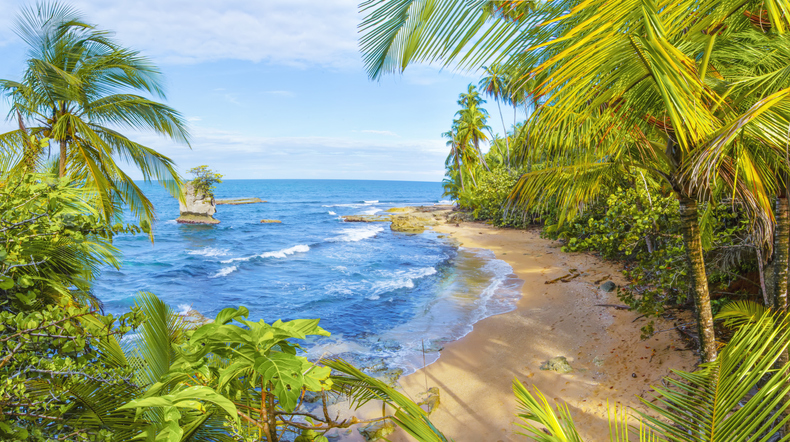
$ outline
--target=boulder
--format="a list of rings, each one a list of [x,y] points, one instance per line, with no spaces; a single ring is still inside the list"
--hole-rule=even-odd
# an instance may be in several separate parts
[[[395,431],[395,425],[389,420],[380,421],[371,423],[362,427],[358,430],[365,440],[368,442],[376,441],[382,439],[391,434]]]
[[[213,216],[216,212],[216,204],[213,196],[201,194],[198,196],[191,182],[186,184],[185,189],[184,202],[179,201],[180,217],[176,220],[178,223],[193,224],[217,224],[221,221],[215,219]]]
[[[562,374],[572,372],[573,369],[564,356],[559,356],[549,360],[543,364],[539,369],[549,371],[554,371]]]
[[[440,402],[440,392],[438,387],[433,387],[424,392],[418,395],[424,399],[418,403],[418,404],[429,415],[439,406]]]
[[[259,222],[263,223],[282,223],[282,221],[278,220],[277,220],[264,219]]]
[[[605,281],[600,287],[601,290],[608,293],[614,291],[617,287],[617,285],[612,281]]]
[[[426,214],[418,214],[397,215],[392,216],[391,230],[398,232],[411,233],[422,233],[426,226],[434,226],[440,224],[433,216]]]

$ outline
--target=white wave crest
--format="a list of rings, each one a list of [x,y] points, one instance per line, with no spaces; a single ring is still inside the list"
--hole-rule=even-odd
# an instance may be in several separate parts
[[[328,214],[331,215],[337,215],[336,213],[332,211],[328,211]]]
[[[330,242],[356,242],[373,237],[384,230],[383,227],[372,225],[374,226],[367,226],[360,228],[358,227],[342,229],[338,232],[340,235],[336,237],[326,239]]]
[[[433,267],[425,267],[411,270],[401,270],[389,273],[390,278],[376,282],[372,285],[371,290],[376,297],[379,294],[384,293],[402,288],[414,288],[414,280],[436,274],[437,270]],[[372,297],[368,299],[374,299]]]
[[[224,277],[237,270],[237,266],[229,266],[231,267],[227,267],[223,268],[218,272],[209,278],[213,278]]]
[[[301,253],[308,252],[311,248],[307,245],[296,245],[296,246],[276,251],[270,252],[266,252],[259,255],[255,255],[247,257],[237,258],[222,261],[222,263],[228,264],[229,263],[241,261],[248,261],[255,258],[285,258],[289,255],[297,253]]]
[[[226,256],[228,253],[228,249],[221,249],[209,247],[207,247],[200,249],[187,251],[188,254],[193,255],[199,255],[209,257],[213,257]]]
[[[373,200],[371,201],[364,201],[364,203],[368,204],[372,204],[379,203],[379,200]]]
[[[438,201],[437,205],[452,205],[453,203],[453,201],[449,200],[441,200],[439,201]]]

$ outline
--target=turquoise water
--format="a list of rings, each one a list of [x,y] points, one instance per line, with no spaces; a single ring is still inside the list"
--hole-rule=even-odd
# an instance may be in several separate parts
[[[416,235],[391,232],[388,223],[344,223],[340,215],[379,213],[391,207],[436,204],[442,199],[440,183],[324,180],[229,180],[217,186],[216,198],[260,197],[268,203],[218,207],[219,226],[177,225],[178,203],[159,187],[147,184],[144,189],[154,203],[160,220],[154,225],[155,239],[153,246],[145,235],[122,235],[114,243],[123,253],[121,270],[105,269],[93,289],[109,313],[127,310],[138,291],[152,291],[178,311],[192,308],[211,318],[224,307],[246,305],[253,320],[321,318],[321,325],[333,335],[308,344],[312,355],[338,354],[364,364],[385,358],[389,364],[410,371],[421,366],[423,344],[427,350],[427,363],[435,360],[440,345],[469,333],[473,323],[484,317],[511,310],[519,296],[519,283],[508,264],[494,258],[491,252],[462,248],[432,231]],[[280,219],[283,224],[260,224],[261,219]]]

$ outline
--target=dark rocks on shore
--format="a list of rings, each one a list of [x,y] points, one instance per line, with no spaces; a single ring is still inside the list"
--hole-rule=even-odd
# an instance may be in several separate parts
[[[614,282],[610,281],[605,281],[600,287],[601,290],[608,293],[614,291],[617,287],[617,286]]]
[[[371,442],[380,440],[391,434],[395,431],[395,426],[390,419],[371,423],[359,428],[359,432],[367,442]]]
[[[540,369],[547,371],[554,371],[562,374],[569,373],[573,371],[573,369],[564,356],[558,356],[549,360],[541,365]]]

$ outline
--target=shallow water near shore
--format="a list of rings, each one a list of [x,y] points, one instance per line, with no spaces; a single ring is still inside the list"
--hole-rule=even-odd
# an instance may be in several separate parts
[[[260,197],[268,203],[219,206],[216,217],[222,222],[217,226],[179,225],[173,221],[178,215],[178,202],[157,186],[144,184],[144,189],[156,207],[160,221],[154,227],[156,242],[152,245],[146,235],[121,235],[114,242],[123,253],[121,270],[105,269],[93,288],[109,313],[126,312],[138,291],[151,291],[177,310],[194,309],[211,318],[223,308],[244,305],[250,310],[250,319],[271,322],[277,319],[322,318],[321,325],[333,334],[328,338],[311,339],[306,346],[311,356],[340,355],[370,369],[397,368],[410,372],[434,361],[443,344],[466,335],[477,320],[513,309],[520,295],[520,282],[512,273],[512,268],[486,250],[466,249],[433,232],[414,235],[391,232],[388,223],[343,223],[341,215],[380,213],[392,207],[440,203],[442,190],[440,183],[362,181],[284,180],[231,180],[217,186],[216,198]],[[283,224],[260,224],[261,219],[280,219]]]

